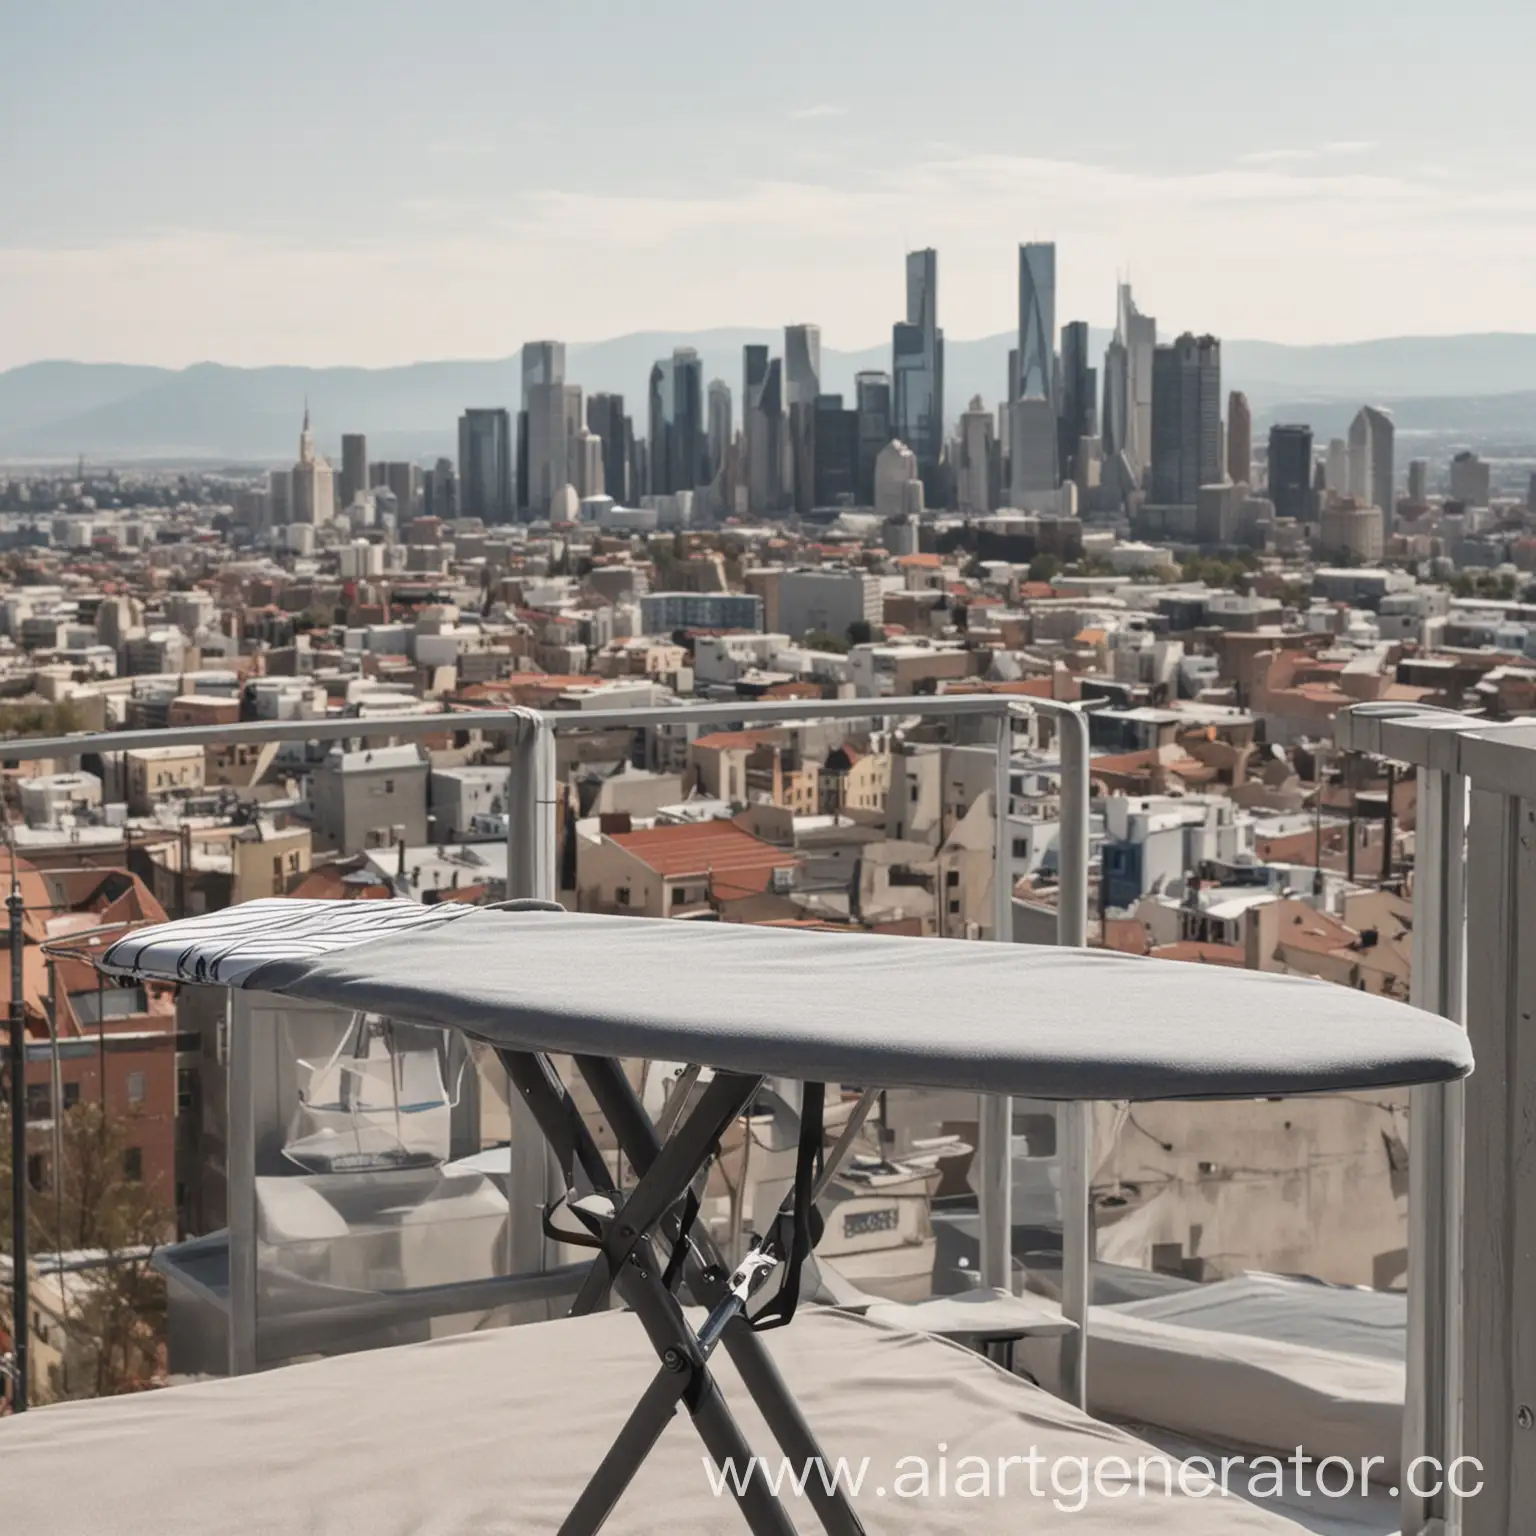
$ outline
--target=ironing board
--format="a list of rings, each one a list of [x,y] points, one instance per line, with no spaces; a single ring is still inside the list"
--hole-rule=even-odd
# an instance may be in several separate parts
[[[568,913],[548,903],[509,903],[502,910],[393,901],[315,902],[274,899],[134,932],[94,957],[108,975],[240,987],[461,1031],[494,1047],[565,1174],[569,1196],[545,1218],[550,1234],[596,1252],[572,1313],[596,1311],[614,1289],[640,1321],[660,1366],[561,1528],[563,1536],[592,1536],[603,1523],[681,1405],[688,1411],[713,1461],[755,1468],[735,1496],[753,1536],[794,1536],[795,1529],[722,1397],[708,1362],[722,1344],[786,1457],[808,1463],[823,1454],[756,1330],[792,1318],[799,1271],[815,1235],[814,1200],[831,1174],[820,1145],[820,1085],[939,1088],[1053,1099],[1127,1099],[1277,1096],[1455,1080],[1472,1069],[1464,1030],[1401,1004],[1309,979],[1137,959],[1109,952],[660,921]],[[727,1129],[770,1075],[804,1082],[807,1104],[795,1187],[779,1219],[733,1272],[698,1223],[695,1189]],[[664,1137],[646,1113],[619,1064],[624,1057],[681,1061],[713,1074]],[[623,1195],[549,1059],[570,1054],[639,1180]],[[811,1500],[828,1536],[862,1536],[863,1528],[841,1489],[816,1489]],[[708,1313],[696,1329],[678,1299],[683,1289]]]

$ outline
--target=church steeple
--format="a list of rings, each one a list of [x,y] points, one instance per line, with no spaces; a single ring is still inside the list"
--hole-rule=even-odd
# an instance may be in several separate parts
[[[311,428],[309,404],[306,395],[300,442],[299,458],[301,463],[307,464],[313,462],[315,458],[313,439]]]

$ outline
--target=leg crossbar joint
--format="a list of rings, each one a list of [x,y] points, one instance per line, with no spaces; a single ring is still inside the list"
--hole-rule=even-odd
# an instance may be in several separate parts
[[[751,1103],[761,1079],[717,1072],[663,1144],[617,1061],[581,1056],[575,1060],[640,1182],[624,1200],[615,1187],[613,1174],[547,1057],[504,1050],[497,1052],[564,1170],[580,1169],[595,1193],[561,1200],[546,1213],[546,1230],[559,1240],[597,1249],[572,1314],[593,1310],[615,1289],[645,1330],[660,1362],[655,1376],[561,1528],[560,1536],[595,1536],[678,1410],[685,1407],[714,1463],[752,1469],[734,1496],[752,1536],[797,1536],[794,1526],[726,1403],[708,1364],[716,1346],[724,1347],[787,1457],[809,1465],[824,1455],[747,1316],[749,1304],[784,1263],[775,1243],[766,1240],[729,1273],[709,1233],[697,1223],[696,1181],[714,1157],[727,1128]],[[813,1477],[804,1490],[828,1536],[864,1536],[863,1527],[840,1486],[829,1492]],[[672,1289],[680,1279],[709,1312],[695,1334]],[[658,1266],[653,1245],[658,1237],[671,1246],[668,1264]]]

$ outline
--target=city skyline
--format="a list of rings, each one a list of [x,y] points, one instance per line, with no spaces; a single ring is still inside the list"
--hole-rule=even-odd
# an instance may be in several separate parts
[[[1173,16],[1113,7],[1114,48],[1095,59],[1097,21],[1065,14],[1027,18],[1031,53],[1084,66],[1036,71],[1026,114],[1009,78],[1026,19],[984,0],[961,30],[935,29],[925,43],[924,111],[893,112],[888,88],[906,62],[911,27],[862,28],[833,9],[787,4],[774,37],[741,49],[735,26],[690,26],[685,3],[666,49],[649,18],[607,15],[597,49],[577,18],[463,3],[455,26],[424,28],[400,5],[308,7],[301,29],[283,6],[243,19],[235,48],[182,0],[120,14],[100,0],[64,0],[6,43],[17,87],[0,106],[0,141],[16,146],[0,235],[0,368],[38,358],[377,366],[426,357],[501,355],[528,334],[591,338],[637,329],[689,329],[820,316],[829,345],[873,344],[900,310],[900,256],[930,244],[942,253],[950,340],[988,334],[1009,324],[1013,247],[1045,237],[1061,246],[1060,312],[1102,323],[1117,273],[1153,294],[1166,327],[1298,343],[1414,333],[1536,329],[1536,301],[1523,277],[1536,246],[1536,207],[1522,188],[1528,108],[1518,92],[1485,92],[1444,66],[1429,28],[1388,28],[1303,0],[1282,37],[1263,36],[1270,68],[1253,71],[1254,27],[1205,0],[1182,0]],[[632,126],[634,71],[652,66],[676,87],[647,96],[647,129],[668,156],[614,155]],[[1357,87],[1367,49],[1376,78],[1434,81],[1438,108]],[[539,51],[583,63],[579,81],[524,69],[509,92],[505,61]],[[1536,18],[1499,9],[1506,56],[1536,38]],[[457,83],[397,92],[386,122],[378,113],[378,80]],[[176,92],[133,91],[156,68],[175,69]],[[1162,78],[1202,79],[1208,90],[1163,91]]]

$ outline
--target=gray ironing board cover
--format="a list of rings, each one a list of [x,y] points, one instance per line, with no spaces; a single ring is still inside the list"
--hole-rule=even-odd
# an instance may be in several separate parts
[[[1445,1081],[1467,1075],[1473,1063],[1465,1031],[1443,1019],[1394,1001],[1305,978],[1122,956],[1111,951],[814,932],[751,926],[397,901],[312,901],[270,899],[134,932],[94,956],[99,969],[114,975],[242,987],[454,1029],[508,1049],[692,1062],[723,1071],[886,1087],[936,1087],[1067,1100],[1274,1096]]]

